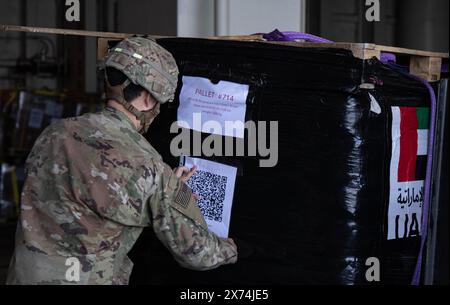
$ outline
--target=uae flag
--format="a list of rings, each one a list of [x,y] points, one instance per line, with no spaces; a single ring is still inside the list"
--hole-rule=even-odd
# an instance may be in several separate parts
[[[421,107],[392,107],[392,150],[390,168],[390,190],[388,214],[388,239],[399,239],[419,236],[421,231],[420,224],[421,224],[424,184],[426,171],[428,138],[429,112],[429,108]]]
[[[427,156],[428,124],[429,124],[429,108],[415,107],[397,107],[400,109],[396,113],[399,117],[395,119],[400,120],[400,151],[398,169],[398,182],[425,180]]]

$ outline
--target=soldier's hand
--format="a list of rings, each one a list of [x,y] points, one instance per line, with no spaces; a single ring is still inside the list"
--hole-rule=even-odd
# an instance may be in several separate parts
[[[181,166],[174,169],[175,176],[176,175],[181,180],[186,183],[190,178],[197,170],[197,166],[195,166],[190,169],[189,168],[184,166]]]

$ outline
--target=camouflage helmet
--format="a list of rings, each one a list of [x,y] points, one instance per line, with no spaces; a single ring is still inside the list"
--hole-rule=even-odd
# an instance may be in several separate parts
[[[173,101],[178,79],[178,70],[176,62],[171,53],[155,42],[154,39],[148,36],[144,37],[134,36],[123,40],[110,50],[104,62],[105,66],[114,68],[122,72],[128,77],[130,81],[145,88],[160,104]]]

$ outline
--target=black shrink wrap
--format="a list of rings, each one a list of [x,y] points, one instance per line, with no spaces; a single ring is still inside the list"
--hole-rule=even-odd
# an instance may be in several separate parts
[[[130,255],[135,264],[131,279],[133,284],[366,284],[366,258],[376,257],[380,260],[382,284],[410,284],[419,248],[419,237],[388,241],[386,229],[389,188],[389,167],[391,151],[391,106],[430,106],[427,91],[420,83],[390,69],[375,59],[363,60],[356,58],[348,50],[294,47],[262,43],[196,39],[168,38],[157,41],[174,54],[180,68],[179,95],[182,75],[206,77],[213,81],[224,80],[251,85],[247,105],[246,120],[279,121],[278,164],[270,168],[259,168],[256,157],[214,157],[206,159],[227,163],[238,167],[229,234],[238,244],[239,256],[237,264],[223,266],[214,270],[198,272],[180,268],[149,228],[145,229]],[[148,138],[169,165],[176,167],[179,160],[170,154],[169,145],[175,134],[169,134],[169,127],[177,118],[178,97],[173,103],[163,105],[160,114],[149,131]],[[372,112],[369,93],[376,99],[381,109],[381,113]],[[360,89],[361,83],[374,83],[374,89]]]

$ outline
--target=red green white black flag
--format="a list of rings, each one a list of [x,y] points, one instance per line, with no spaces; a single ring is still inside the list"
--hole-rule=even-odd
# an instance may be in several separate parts
[[[429,108],[421,107],[391,107],[392,115],[392,150],[390,168],[390,190],[388,216],[388,240],[412,237],[420,235],[424,185],[427,157],[427,149],[429,118]]]

